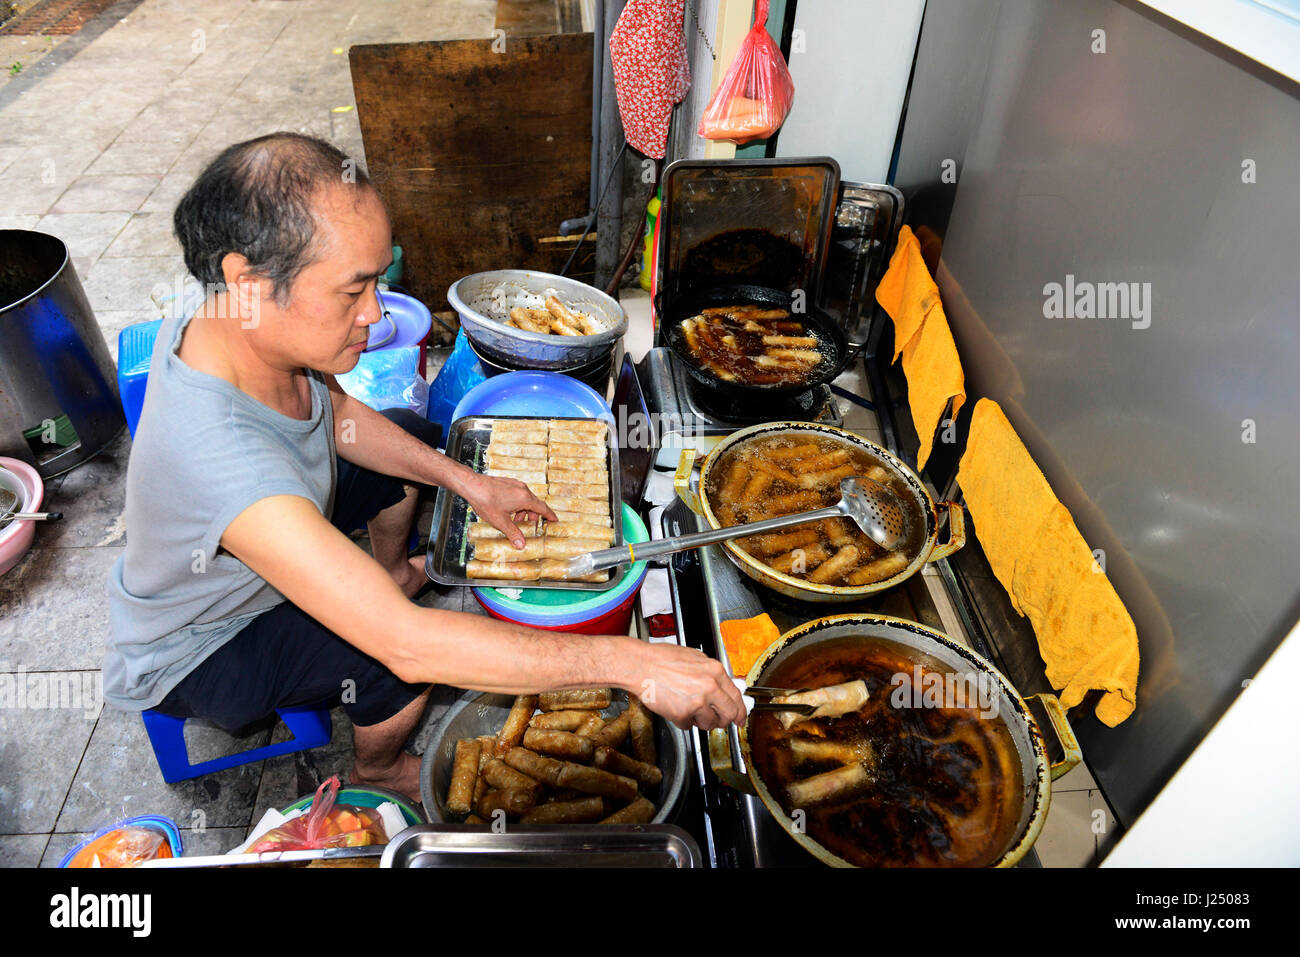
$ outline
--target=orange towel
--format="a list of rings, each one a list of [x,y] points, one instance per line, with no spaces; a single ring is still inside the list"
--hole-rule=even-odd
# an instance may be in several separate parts
[[[733,674],[737,677],[746,677],[757,658],[782,634],[766,613],[750,619],[721,621],[720,629]]]
[[[1105,691],[1095,710],[1099,720],[1112,727],[1126,719],[1135,708],[1139,661],[1136,627],[1107,577],[1095,563],[1090,548],[996,402],[982,398],[975,407],[966,454],[962,458],[958,479],[987,559],[1017,611],[1031,620],[1051,686],[1062,690],[1061,701],[1066,708],[1079,704],[1089,689]]]
[[[949,401],[953,401],[952,416],[954,420],[965,399],[964,374],[937,288],[922,258],[918,240],[909,227],[903,226],[888,270],[877,287],[876,298],[895,323],[895,362],[901,354],[908,385],[908,396],[914,424],[919,437],[918,468],[924,468],[932,449],[933,439]]]
[[[896,361],[906,345],[920,329],[929,311],[940,302],[939,291],[921,257],[919,243],[909,226],[903,225],[900,230],[896,246],[887,271],[878,284],[875,298],[895,323],[895,352],[892,361]]]

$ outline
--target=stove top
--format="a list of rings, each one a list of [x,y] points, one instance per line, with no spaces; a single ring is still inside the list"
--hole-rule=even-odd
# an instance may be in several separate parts
[[[659,417],[660,452],[656,464],[662,467],[673,467],[682,448],[694,448],[703,455],[711,450],[719,438],[750,425],[773,421],[791,420],[815,422],[842,427],[843,421],[839,406],[829,386],[824,384],[794,396],[763,403],[745,402],[743,406],[702,386],[694,380],[678,358],[667,347],[655,347],[647,355],[648,399]]]

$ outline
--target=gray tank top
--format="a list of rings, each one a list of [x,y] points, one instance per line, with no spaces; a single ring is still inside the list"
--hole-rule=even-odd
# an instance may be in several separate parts
[[[319,374],[311,373],[311,418],[301,421],[275,411],[225,381],[190,368],[175,354],[188,319],[169,319],[163,322],[152,356],[146,397],[130,453],[125,500],[126,548],[109,575],[111,637],[103,666],[105,700],[129,711],[157,706],[180,681],[256,616],[285,601],[282,595],[235,557],[218,551],[221,536],[234,518],[263,497],[295,494],[314,502],[326,518],[332,513],[336,476],[333,418],[328,390]]]

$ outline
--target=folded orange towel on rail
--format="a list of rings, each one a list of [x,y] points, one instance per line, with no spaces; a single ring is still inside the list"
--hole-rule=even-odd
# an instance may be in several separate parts
[[[1059,501],[997,402],[983,398],[975,406],[965,455],[961,460],[958,478],[979,539],[993,572],[1008,593],[1017,612],[1031,619],[1050,685],[1061,691],[1061,703],[1068,708],[1079,704],[1091,688],[1105,692],[1096,708],[1097,718],[1112,728],[1127,718],[1135,708],[1139,662],[1137,632],[1130,616],[1067,510]]]
[[[743,678],[747,676],[754,663],[767,648],[780,637],[781,633],[769,616],[765,613],[753,618],[721,621],[720,630],[733,675]]]
[[[918,240],[907,226],[903,226],[888,270],[877,287],[877,300],[895,322],[895,362],[900,354],[908,386],[908,396],[914,424],[919,437],[918,468],[924,468],[932,449],[934,437],[950,400],[954,420],[965,399],[964,374],[937,288],[921,256]]]

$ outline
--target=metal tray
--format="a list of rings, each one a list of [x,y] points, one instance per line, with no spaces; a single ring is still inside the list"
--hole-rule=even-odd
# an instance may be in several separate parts
[[[418,825],[399,834],[385,849],[380,867],[388,868],[459,867],[582,867],[697,868],[703,866],[699,846],[683,829],[673,825],[607,826],[569,825],[544,827],[511,826],[497,834],[478,826],[458,824]]]
[[[255,854],[249,853],[237,855],[222,854],[168,858],[144,862],[140,866],[144,868],[179,869],[263,867],[305,867],[313,861],[339,862],[354,859],[379,859],[385,850],[386,845],[371,845],[362,847],[348,847],[286,851],[268,851]]]
[[[444,799],[449,787],[456,744],[460,739],[495,734],[504,724],[516,696],[466,691],[436,724],[428,739],[421,766],[421,792],[425,814],[431,823],[447,822],[453,816],[446,811]],[[651,823],[664,823],[673,818],[682,800],[687,780],[690,749],[686,733],[657,714],[653,716],[658,765],[665,776],[658,786],[644,789],[645,796],[656,804],[657,812]],[[612,719],[626,709],[627,691],[612,688],[612,705],[600,712],[605,719]]]
[[[437,493],[425,565],[426,574],[434,582],[445,585],[508,588],[538,588],[603,592],[615,587],[621,582],[623,565],[613,569],[608,581],[603,583],[469,579],[464,572],[470,546],[466,537],[468,504],[464,499],[440,487]],[[574,416],[464,416],[450,426],[445,455],[477,472],[485,472],[485,455],[492,423],[499,420],[554,420],[592,421]],[[610,498],[608,503],[613,527],[615,547],[622,544],[622,509],[619,452],[612,430],[615,426],[607,422],[611,430],[606,446]]]

